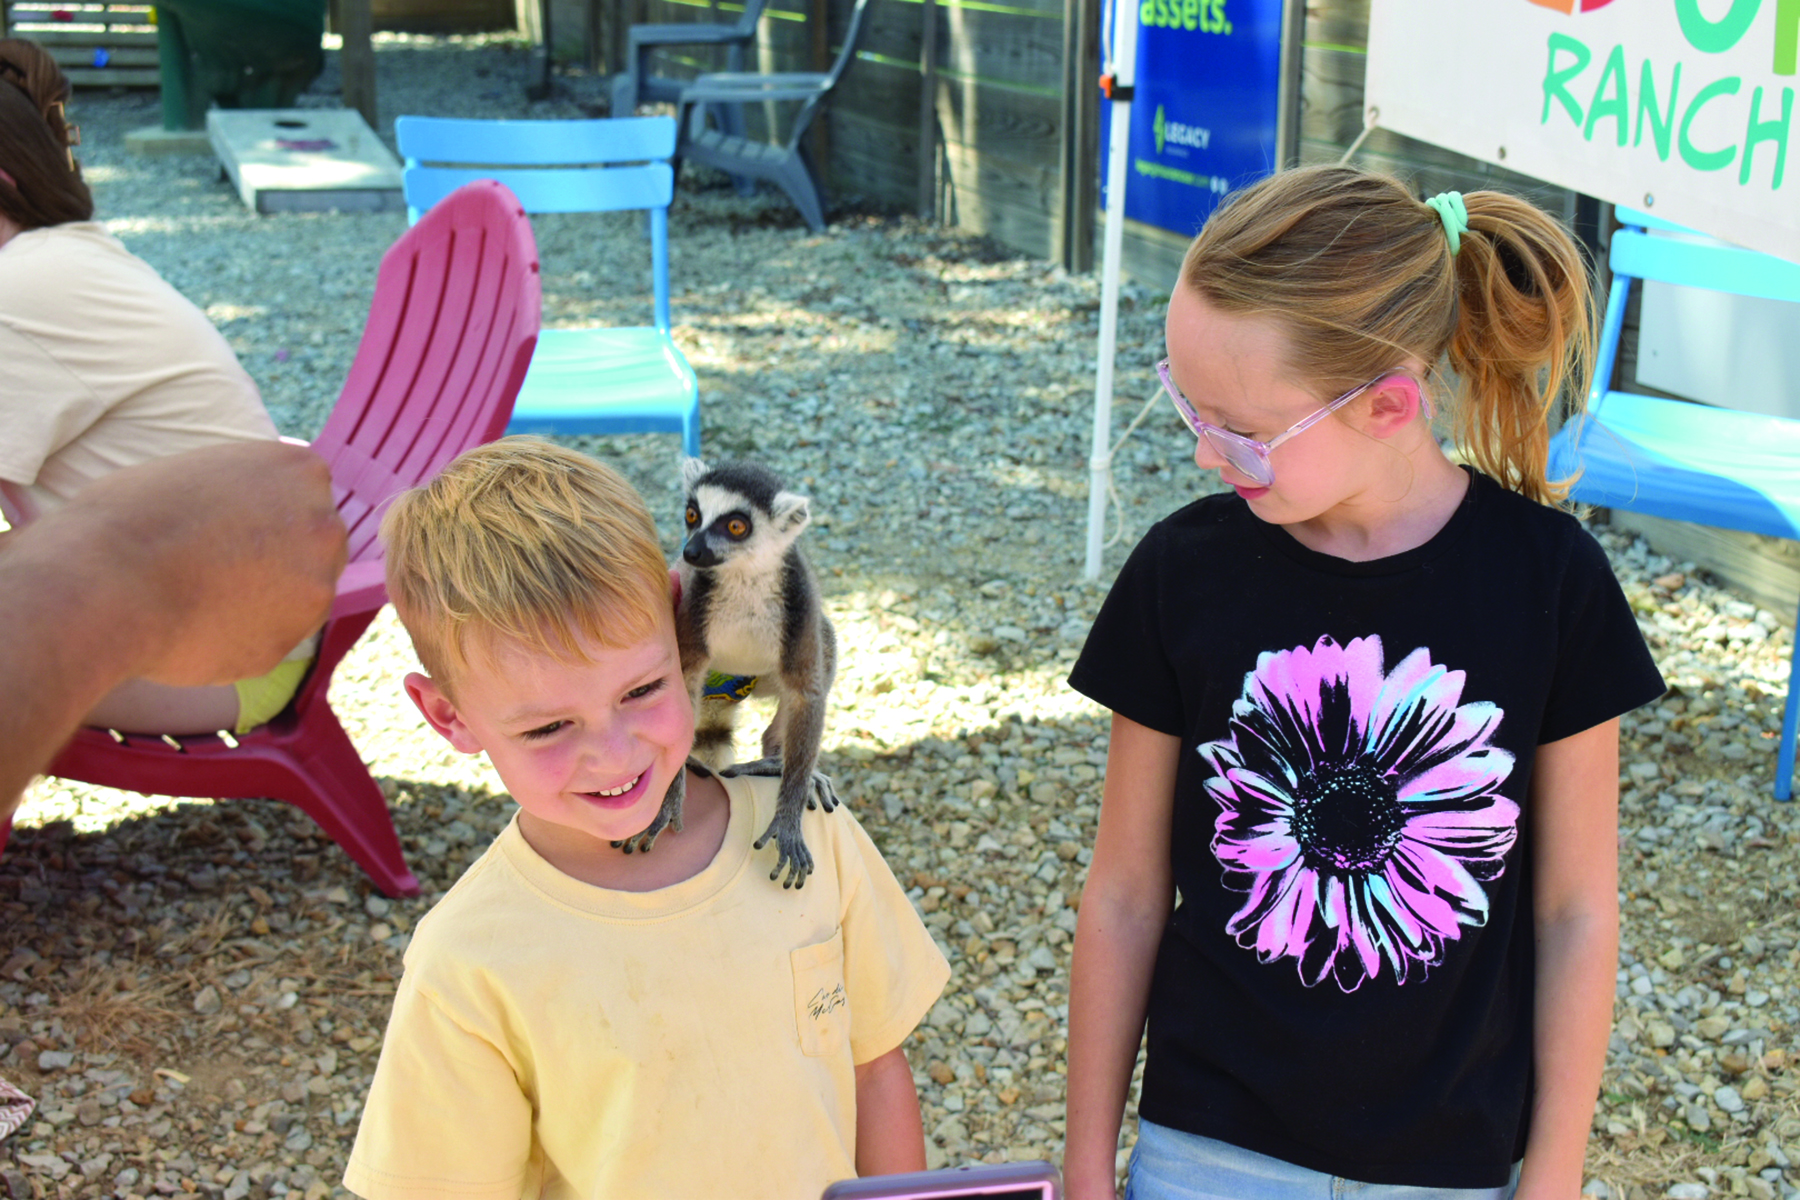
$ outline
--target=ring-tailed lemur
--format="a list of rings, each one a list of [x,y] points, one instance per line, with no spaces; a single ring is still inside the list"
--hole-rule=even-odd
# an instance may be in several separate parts
[[[796,542],[810,518],[809,498],[787,491],[776,473],[753,463],[726,463],[710,469],[701,459],[683,458],[686,539],[679,568],[682,586],[676,625],[683,675],[696,707],[695,757],[725,775],[780,775],[776,816],[755,844],[759,850],[773,837],[779,854],[771,880],[788,870],[783,886],[802,887],[814,864],[800,829],[803,808],[818,806],[832,812],[838,801],[829,779],[814,772],[824,729],[826,699],[835,675],[837,638],[822,608],[817,583]],[[777,698],[777,711],[762,737],[763,760],[729,766],[737,702],[753,690]],[[667,819],[679,828],[679,807]]]

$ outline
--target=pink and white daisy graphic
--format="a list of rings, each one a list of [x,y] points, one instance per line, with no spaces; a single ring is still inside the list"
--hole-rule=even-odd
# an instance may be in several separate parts
[[[1212,844],[1229,888],[1248,894],[1226,931],[1266,963],[1292,957],[1306,987],[1330,977],[1347,993],[1389,968],[1396,983],[1422,978],[1466,927],[1482,927],[1488,919],[1488,898],[1480,883],[1498,878],[1516,837],[1519,807],[1497,792],[1515,764],[1511,753],[1488,744],[1504,714],[1490,702],[1460,703],[1466,675],[1431,662],[1428,648],[1416,648],[1387,674],[1380,639],[1372,635],[1341,646],[1326,636],[1313,646],[1261,654],[1234,706],[1229,735],[1197,748],[1214,773],[1204,786],[1221,807]]]

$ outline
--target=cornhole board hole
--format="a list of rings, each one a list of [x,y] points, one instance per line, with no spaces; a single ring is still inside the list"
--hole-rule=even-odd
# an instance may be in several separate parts
[[[207,134],[224,170],[248,207],[259,213],[310,211],[396,211],[404,209],[400,163],[353,109],[213,109],[207,113]]]

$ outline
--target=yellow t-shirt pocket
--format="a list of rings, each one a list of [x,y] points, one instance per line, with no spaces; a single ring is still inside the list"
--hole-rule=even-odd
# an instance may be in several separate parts
[[[840,928],[828,940],[795,949],[789,955],[793,975],[798,1038],[802,1049],[807,1056],[828,1056],[843,1052],[849,1035],[850,1017],[844,974],[843,934]]]

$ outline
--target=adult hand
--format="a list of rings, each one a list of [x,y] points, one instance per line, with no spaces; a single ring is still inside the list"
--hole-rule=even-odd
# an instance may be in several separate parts
[[[99,698],[126,679],[145,678],[182,687],[220,683],[265,673],[329,614],[336,579],[346,560],[346,533],[333,505],[327,468],[311,451],[270,441],[208,447],[121,470],[83,489],[72,501],[7,538],[0,548],[0,609],[9,625],[0,642],[0,818],[10,813],[20,787],[47,761]]]
[[[108,578],[123,588],[146,620],[125,675],[183,687],[222,683],[263,674],[326,619],[347,554],[345,529],[333,503],[328,468],[311,450],[273,442],[243,442],[210,447],[145,463],[87,485],[74,502],[36,522],[31,533],[58,536],[89,547],[96,579]]]

